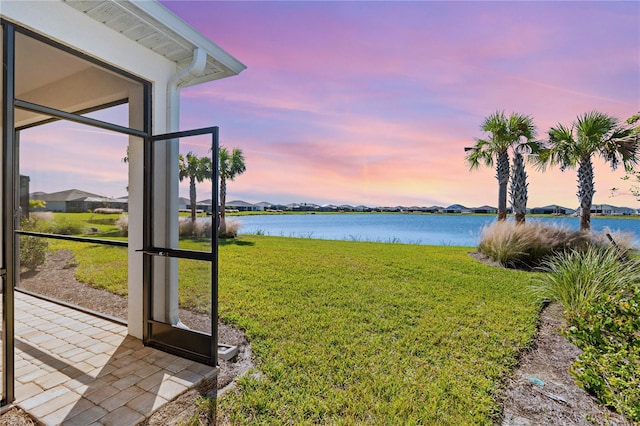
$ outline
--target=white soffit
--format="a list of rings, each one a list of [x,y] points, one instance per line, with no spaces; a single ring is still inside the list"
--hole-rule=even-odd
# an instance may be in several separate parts
[[[176,63],[179,71],[189,65],[192,59],[194,50],[199,47],[207,51],[207,63],[203,74],[197,76],[189,74],[177,83],[181,88],[238,74],[247,67],[214,43],[156,1],[72,0],[62,0],[67,4],[117,32]]]

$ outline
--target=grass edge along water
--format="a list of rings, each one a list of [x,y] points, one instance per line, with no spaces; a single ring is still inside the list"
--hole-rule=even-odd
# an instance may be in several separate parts
[[[230,220],[240,222],[240,234],[353,241],[455,246],[465,246],[474,247],[478,245],[483,227],[491,225],[497,218],[493,215],[452,215],[430,214],[393,214],[353,213],[351,214],[305,214],[251,215],[235,216]],[[634,234],[634,245],[640,249],[640,218],[612,217],[593,217],[592,228],[594,232],[621,232]],[[548,224],[577,230],[579,226],[579,217],[528,217],[527,223],[537,223]]]

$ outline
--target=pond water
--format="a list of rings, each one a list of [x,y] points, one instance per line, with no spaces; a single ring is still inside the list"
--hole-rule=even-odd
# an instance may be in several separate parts
[[[272,215],[228,216],[228,220],[240,222],[239,233],[244,234],[256,234],[302,238],[415,244],[430,245],[476,246],[483,227],[496,221],[494,216],[462,215],[402,214],[384,214],[369,213],[365,214],[292,214]],[[616,219],[592,217],[591,223],[592,231],[620,231],[634,234],[634,247],[640,247],[640,219]],[[579,217],[534,217],[526,221],[539,221],[575,229],[579,229]]]

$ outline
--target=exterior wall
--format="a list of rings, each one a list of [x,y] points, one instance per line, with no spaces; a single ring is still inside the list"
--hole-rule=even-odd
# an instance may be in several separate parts
[[[171,77],[176,71],[176,64],[123,36],[60,1],[41,1],[35,2],[3,1],[1,12],[3,17],[33,31],[142,78],[152,83],[152,99],[153,133],[158,134],[167,132],[167,85]],[[129,267],[128,271],[129,287],[129,334],[142,339],[143,331],[143,277],[142,254],[135,251],[143,246],[143,152],[142,139],[130,136],[129,167]],[[139,90],[132,90],[129,95],[130,127],[141,129],[144,122],[143,111],[144,102]],[[164,303],[164,295],[153,301]]]
[[[66,206],[66,202],[64,201],[48,201],[46,205],[46,209],[44,210],[55,212],[65,212],[67,211]]]

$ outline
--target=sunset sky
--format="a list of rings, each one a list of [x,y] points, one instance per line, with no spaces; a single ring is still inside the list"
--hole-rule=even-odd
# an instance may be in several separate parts
[[[463,149],[483,134],[480,129],[483,118],[497,110],[533,115],[541,138],[556,123],[570,124],[577,115],[594,109],[625,119],[640,110],[640,2],[259,2],[161,1],[168,8],[248,66],[239,76],[182,90],[182,129],[219,124],[223,145],[243,149],[248,170],[229,185],[229,200],[381,205],[497,205],[497,183],[494,169],[486,168],[471,172],[465,162]],[[530,167],[529,207],[554,203],[576,207],[576,171],[541,173]],[[596,162],[596,203],[638,206],[631,196],[609,197],[612,186],[628,193],[628,185],[606,166]]]
[[[561,123],[568,125],[580,114],[596,109],[624,120],[640,110],[640,2],[258,2],[160,1],[173,12],[246,65],[247,69],[237,76],[185,89],[181,93],[181,130],[220,125],[222,145],[243,149],[248,170],[228,185],[228,200],[240,199],[250,202],[360,204],[372,206],[497,205],[497,182],[492,167],[469,172],[463,149],[485,134],[479,129],[484,117],[498,110],[533,115],[541,139],[545,138],[549,127]],[[539,172],[529,166],[529,207],[556,204],[576,208],[576,170]],[[596,161],[596,193],[594,202],[639,207],[640,203],[628,194],[610,198],[610,188],[619,187],[626,194],[630,185],[619,178],[625,174]],[[106,195],[123,196],[121,186]],[[118,146],[113,155],[120,156],[123,148]]]

